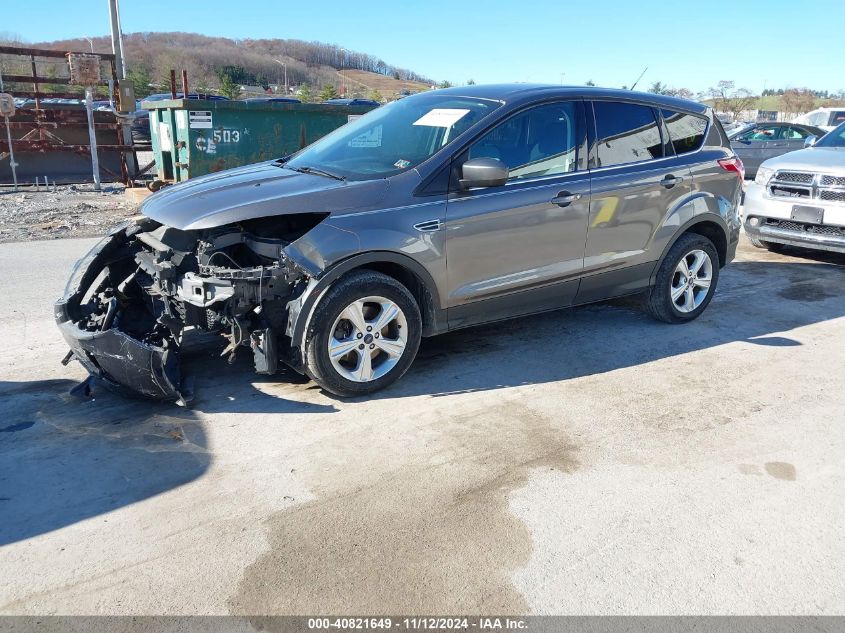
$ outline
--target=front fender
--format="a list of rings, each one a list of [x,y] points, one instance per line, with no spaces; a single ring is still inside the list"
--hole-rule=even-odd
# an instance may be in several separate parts
[[[293,301],[289,304],[289,316],[286,334],[291,338],[291,347],[294,352],[292,359],[295,368],[300,369],[301,359],[296,356],[304,346],[306,330],[315,306],[332,283],[349,271],[372,264],[395,264],[414,274],[424,286],[426,300],[420,309],[424,316],[424,326],[423,335],[427,336],[446,330],[445,312],[441,308],[436,283],[428,270],[414,259],[401,253],[389,251],[370,251],[348,257],[308,280],[308,284],[304,291]]]

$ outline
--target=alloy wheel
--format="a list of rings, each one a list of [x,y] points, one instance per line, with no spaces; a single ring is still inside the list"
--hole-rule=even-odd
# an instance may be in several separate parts
[[[710,290],[713,274],[713,264],[709,255],[704,250],[696,249],[683,256],[677,265],[672,278],[670,289],[671,299],[676,309],[683,313],[690,313],[700,306],[707,296]]]
[[[401,359],[407,344],[408,328],[406,316],[396,303],[381,296],[369,296],[354,301],[341,311],[334,323],[328,342],[328,354],[333,367],[342,377],[355,382],[370,382],[387,374]]]

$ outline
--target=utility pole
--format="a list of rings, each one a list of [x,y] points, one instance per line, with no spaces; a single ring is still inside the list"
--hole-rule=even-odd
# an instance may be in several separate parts
[[[118,0],[108,0],[110,19],[112,46],[115,59],[116,71],[118,75],[118,79],[125,79],[125,60],[119,14]]]
[[[118,0],[107,0],[109,8],[110,26],[113,52],[115,57],[115,73],[118,79],[118,86],[126,77],[126,67],[119,11]],[[127,119],[123,119],[121,127],[122,144],[132,148],[133,142],[131,131],[131,127]],[[136,156],[134,151],[124,153],[125,159],[130,176],[130,185],[132,176],[137,170]]]
[[[86,37],[83,38],[88,41],[90,46],[91,53],[93,54],[94,52],[94,47],[92,38]]]
[[[90,151],[92,162],[92,172],[94,183],[94,190],[100,193],[101,189],[100,172],[99,168],[98,157],[96,133],[94,125],[93,110],[93,91],[91,87],[85,87],[85,100],[88,124]]]
[[[13,143],[11,136],[9,120],[7,112],[4,107],[4,117],[7,141],[9,149],[10,166],[13,178],[14,187],[14,191],[18,192],[18,183],[16,171],[17,164],[15,161]],[[0,72],[0,94],[4,91],[2,72]],[[14,111],[13,100],[9,108],[9,109]]]
[[[288,83],[287,64],[278,59],[273,58],[273,61],[283,66],[284,68],[284,79],[285,95],[287,96],[289,91],[288,90]]]

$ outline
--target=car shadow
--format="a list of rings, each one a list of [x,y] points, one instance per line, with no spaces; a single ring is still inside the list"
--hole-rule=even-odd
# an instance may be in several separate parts
[[[267,412],[282,413],[329,413],[337,410],[334,404],[311,404],[268,395],[254,388],[247,379],[250,367],[241,359],[234,367],[209,361],[208,353],[192,359],[204,395],[194,409],[113,393],[95,383],[91,399],[70,395],[77,382],[63,379],[20,382],[0,381],[0,546],[51,531],[169,491],[201,477],[213,462],[202,420],[206,414]],[[307,381],[290,369],[289,383]]]
[[[135,401],[129,406],[124,398],[108,393],[97,394],[96,399],[85,401],[68,394],[74,381],[61,379],[23,382],[0,381],[0,531],[0,546],[35,536],[111,511],[175,488],[200,477],[209,467],[211,456],[207,449],[205,432],[194,413],[163,404]]]
[[[370,400],[428,395],[433,397],[560,381],[609,372],[691,352],[737,342],[770,347],[794,347],[802,344],[789,335],[791,330],[845,316],[845,256],[812,255],[824,263],[796,261],[737,261],[722,270],[717,294],[702,317],[685,325],[670,325],[653,320],[640,309],[640,299],[635,297],[491,324],[423,340],[418,356],[407,375],[388,389],[369,396]]]

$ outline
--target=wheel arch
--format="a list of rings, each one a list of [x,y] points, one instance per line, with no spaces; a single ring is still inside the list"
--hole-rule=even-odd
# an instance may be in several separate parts
[[[376,251],[352,256],[335,264],[324,272],[306,292],[307,294],[289,330],[291,334],[291,347],[301,348],[304,342],[304,336],[314,308],[330,285],[345,274],[357,270],[372,270],[386,275],[403,284],[413,295],[419,307],[423,324],[423,336],[429,336],[445,330],[446,324],[445,314],[440,305],[437,287],[431,274],[418,262],[406,255],[390,251]]]
[[[715,246],[719,259],[719,268],[724,267],[728,260],[728,228],[725,222],[719,215],[711,214],[705,216],[696,216],[690,219],[678,229],[672,239],[668,242],[660,256],[651,277],[651,284],[654,284],[659,265],[681,236],[690,233],[699,234],[709,239]]]

